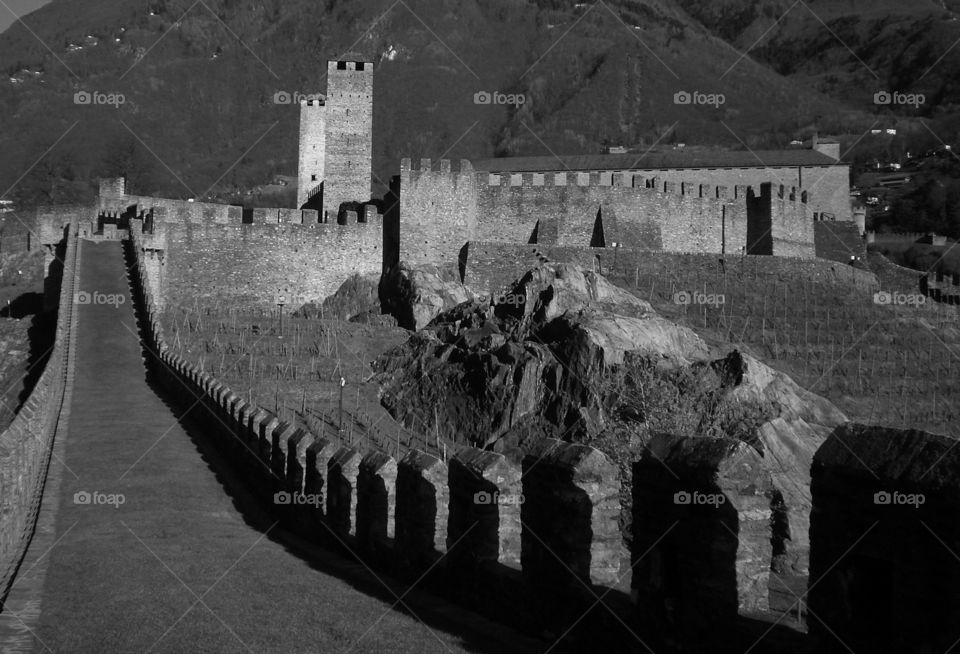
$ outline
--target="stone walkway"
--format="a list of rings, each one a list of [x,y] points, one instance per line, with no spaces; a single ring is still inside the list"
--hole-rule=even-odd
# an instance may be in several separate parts
[[[274,524],[266,508],[257,504],[189,417],[169,405],[147,381],[121,243],[83,241],[79,290],[93,294],[93,303],[80,305],[76,379],[67,437],[58,440],[35,536],[0,621],[0,648],[7,651],[98,652],[542,652],[550,644],[528,640],[507,629],[417,590],[410,592],[355,563],[299,540]]]

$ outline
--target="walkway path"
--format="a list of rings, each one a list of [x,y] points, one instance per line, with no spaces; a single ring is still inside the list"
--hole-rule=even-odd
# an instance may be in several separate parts
[[[11,595],[1,646],[15,650],[9,626],[19,627],[21,645],[31,641],[34,651],[73,652],[528,652],[546,649],[546,644],[527,640],[502,627],[415,590],[408,594],[358,564],[309,545],[281,531],[263,507],[257,505],[188,416],[185,420],[147,382],[120,242],[83,242],[79,288],[100,300],[112,295],[121,303],[80,305],[76,379],[67,437],[59,439],[39,520],[38,532]]]

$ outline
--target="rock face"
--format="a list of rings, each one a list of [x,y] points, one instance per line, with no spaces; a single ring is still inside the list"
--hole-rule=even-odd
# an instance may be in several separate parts
[[[772,480],[771,505],[777,504],[781,539],[774,544],[778,563],[801,575],[807,567],[810,500],[809,469],[813,454],[831,430],[847,418],[829,401],[804,391],[792,379],[737,351],[718,357],[696,333],[660,317],[648,303],[609,283],[600,275],[565,264],[544,264],[523,275],[506,295],[463,302],[436,314],[425,328],[376,362],[382,404],[407,428],[479,447],[488,447],[519,460],[545,438],[588,442],[609,432],[640,436],[641,445],[664,423],[688,436],[730,438],[746,442],[764,463]],[[439,276],[408,272],[408,298],[421,297],[419,303],[407,303],[413,323],[421,325],[438,309],[467,297]],[[610,453],[625,471],[634,452]],[[643,369],[632,367],[638,356],[646,363]]]
[[[385,310],[395,316],[400,326],[408,329],[419,330],[425,327],[441,312],[452,308],[461,303],[474,300],[475,296],[467,287],[460,283],[458,273],[452,268],[433,266],[421,266],[411,268],[402,263],[382,279],[380,290]]]

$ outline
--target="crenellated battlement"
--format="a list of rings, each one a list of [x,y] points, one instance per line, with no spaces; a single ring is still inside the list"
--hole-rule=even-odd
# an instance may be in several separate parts
[[[466,159],[453,160],[447,159],[433,160],[429,158],[422,158],[418,160],[414,160],[410,158],[402,158],[400,164],[400,172],[402,177],[406,173],[421,173],[460,174],[473,173],[474,169],[470,161]]]
[[[663,194],[706,199],[731,199],[744,200],[752,193],[756,196],[762,195],[762,186],[737,185],[731,189],[725,186],[705,183],[695,180],[678,182],[630,172],[579,172],[570,171],[537,173],[531,172],[502,174],[477,172],[477,184],[481,187],[511,188],[544,187],[622,187],[652,190]],[[806,190],[798,193],[798,188],[775,185],[776,198],[807,203],[808,197]],[[430,165],[430,160],[423,160],[421,167]]]

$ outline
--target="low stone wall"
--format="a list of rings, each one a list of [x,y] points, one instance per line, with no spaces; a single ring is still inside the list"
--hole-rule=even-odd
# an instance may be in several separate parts
[[[76,336],[76,318],[74,302],[79,256],[78,237],[78,215],[75,214],[68,226],[59,301],[55,343],[44,370],[29,396],[10,425],[0,436],[0,576],[0,590],[5,598],[17,568],[31,539],[44,486],[55,436],[63,431],[67,419],[72,391]]]

